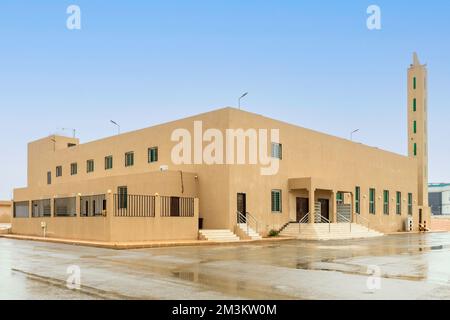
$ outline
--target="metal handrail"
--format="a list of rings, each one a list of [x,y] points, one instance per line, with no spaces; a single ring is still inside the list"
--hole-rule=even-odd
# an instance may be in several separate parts
[[[341,219],[348,223],[349,223],[350,233],[352,228],[352,223],[351,219],[349,219],[341,214],[337,212],[337,214],[336,212],[337,216],[338,222],[340,218]]]
[[[247,234],[249,233],[250,225],[250,221],[252,221],[255,227],[255,232],[258,233],[259,222],[258,221],[255,217],[248,212],[246,212],[245,216],[244,214],[238,211],[237,212],[237,220],[238,224],[246,224],[247,230]]]
[[[366,218],[361,216],[360,214],[357,214],[355,215],[356,219],[356,223],[358,223],[358,219],[360,219],[367,222],[367,228],[369,232],[370,230],[370,220]]]
[[[298,223],[299,227],[299,233],[301,233],[301,228],[302,224],[307,223],[309,222],[309,218],[310,214],[309,211],[306,215],[305,213],[305,216],[301,219],[300,220]]]
[[[321,222],[322,223],[328,223],[329,229],[329,234],[331,231],[331,221],[325,217],[321,215],[320,214]]]

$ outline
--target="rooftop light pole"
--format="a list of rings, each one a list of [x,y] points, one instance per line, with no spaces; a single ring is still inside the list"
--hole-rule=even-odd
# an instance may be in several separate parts
[[[238,102],[238,106],[240,110],[241,108],[241,99],[242,99],[248,95],[248,92],[246,92],[241,96],[239,97]]]
[[[118,130],[118,135],[120,135],[120,131],[121,131],[120,125],[116,122],[112,120],[109,121],[116,126]]]
[[[361,130],[359,129],[355,129],[357,130],[353,130],[350,134],[350,140],[353,141],[353,134],[358,132]]]

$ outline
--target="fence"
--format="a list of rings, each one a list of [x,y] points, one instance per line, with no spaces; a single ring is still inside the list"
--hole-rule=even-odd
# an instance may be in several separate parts
[[[106,215],[107,207],[107,202],[106,197],[103,193],[102,195],[84,196],[80,196],[80,216],[85,217],[89,217],[102,216]]]
[[[177,197],[161,196],[161,217],[194,217],[194,198]]]
[[[114,195],[114,216],[119,217],[155,217],[155,196],[141,195],[115,194]]]

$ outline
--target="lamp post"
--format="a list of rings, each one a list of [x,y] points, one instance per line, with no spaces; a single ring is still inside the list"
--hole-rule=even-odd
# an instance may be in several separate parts
[[[241,96],[240,96],[238,100],[238,105],[240,111],[241,108],[241,99],[242,99],[248,95],[248,92],[246,92]]]
[[[360,129],[355,129],[357,130],[353,130],[350,134],[350,140],[353,141],[353,134],[359,132]]]
[[[116,122],[112,120],[109,121],[116,126],[118,130],[118,135],[120,135],[120,131],[121,131],[120,125]]]

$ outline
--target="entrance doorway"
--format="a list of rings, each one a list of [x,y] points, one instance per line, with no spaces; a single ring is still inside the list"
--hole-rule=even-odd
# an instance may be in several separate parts
[[[319,199],[318,202],[320,203],[321,211],[321,215],[325,218],[329,220],[330,219],[329,210],[329,200],[327,199]]]
[[[308,214],[309,208],[309,200],[308,198],[298,197],[296,199],[296,221],[299,222]]]
[[[179,217],[180,215],[180,205],[179,207],[180,198],[178,197],[171,197],[170,200],[170,216],[175,217]]]
[[[243,215],[245,218],[247,210],[246,205],[246,194],[244,193],[238,193],[237,196],[237,211]]]

